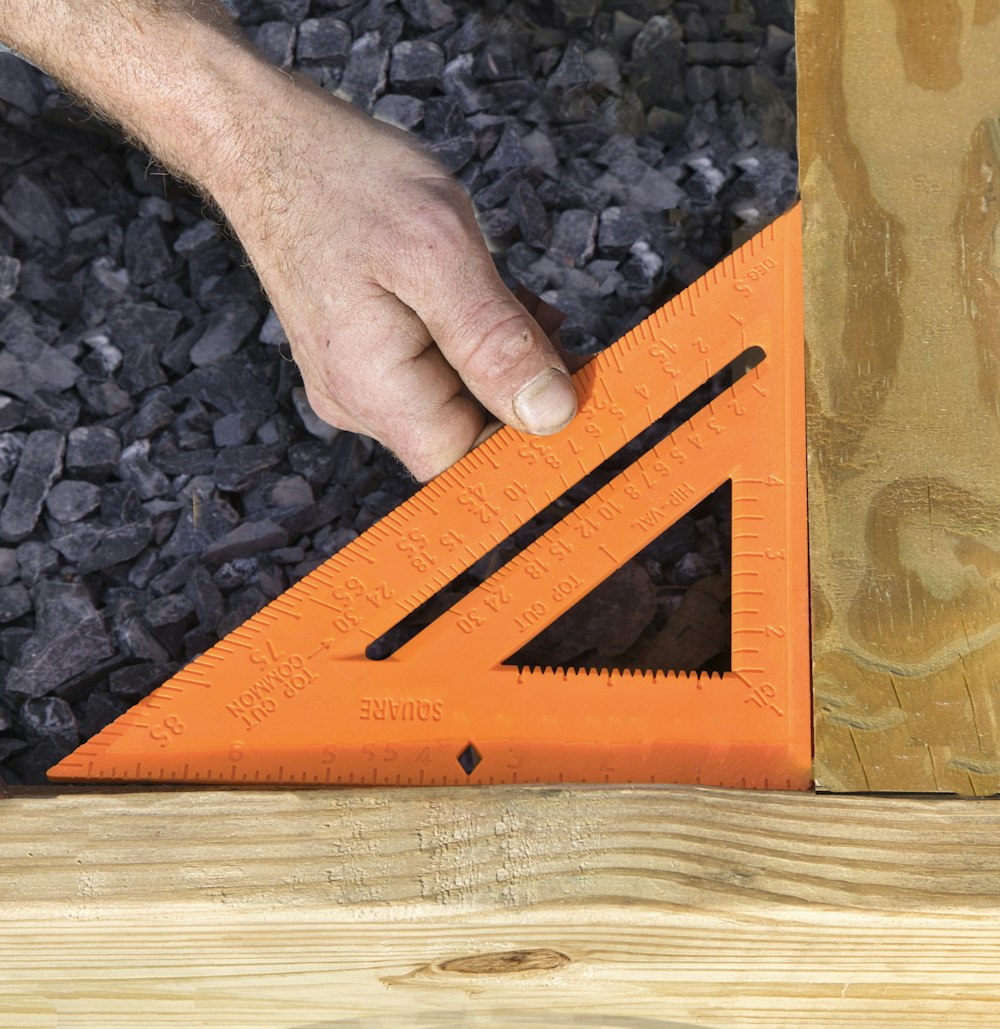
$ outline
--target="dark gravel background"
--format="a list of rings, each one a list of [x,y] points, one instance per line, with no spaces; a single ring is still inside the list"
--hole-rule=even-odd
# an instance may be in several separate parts
[[[12,783],[42,783],[44,770],[378,519],[417,488],[396,461],[368,440],[322,426],[308,410],[279,326],[238,248],[195,196],[70,102],[47,77],[10,55],[0,55],[0,776]],[[792,203],[796,184],[792,0],[535,0],[467,6],[443,0],[237,0],[241,25],[270,58],[421,136],[471,192],[502,274],[568,313],[562,340],[580,353],[592,353],[628,329]],[[728,497],[720,490],[624,570],[523,658],[559,663],[709,669],[725,667],[728,638]],[[538,530],[528,528],[465,577],[475,584]],[[414,619],[418,625],[455,598],[454,588]],[[543,515],[541,528],[565,512],[568,499]],[[384,654],[403,637],[400,629],[375,649]]]

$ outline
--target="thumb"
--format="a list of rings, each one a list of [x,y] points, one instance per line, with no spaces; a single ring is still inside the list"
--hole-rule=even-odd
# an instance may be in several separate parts
[[[545,436],[562,430],[577,412],[577,396],[565,365],[549,337],[503,283],[481,239],[469,240],[465,248],[448,248],[449,257],[411,283],[411,290],[397,289],[397,295],[418,314],[446,359],[472,393],[495,417],[524,431]]]
[[[463,303],[452,310],[431,309],[423,313],[424,321],[445,357],[478,400],[499,419],[527,432],[544,435],[561,431],[577,412],[577,396],[564,363],[548,336],[496,276],[496,281],[479,282],[477,292],[465,288]]]

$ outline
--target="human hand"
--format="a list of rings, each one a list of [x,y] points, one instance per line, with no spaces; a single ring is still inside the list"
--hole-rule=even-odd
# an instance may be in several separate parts
[[[496,418],[532,433],[551,433],[564,427],[576,411],[576,395],[561,360],[544,331],[504,286],[493,266],[464,191],[411,136],[372,119],[302,78],[292,77],[272,66],[242,40],[218,0],[118,0],[95,14],[88,0],[47,4],[41,18],[30,0],[0,5],[0,34],[143,142],[164,164],[212,195],[242,242],[281,320],[304,378],[308,398],[319,416],[339,427],[366,433],[389,446],[419,479],[429,479],[466,453],[484,430],[484,408]]]
[[[283,325],[315,413],[333,425],[372,436],[391,449],[419,480],[429,479],[465,454],[483,433],[487,412],[501,421],[540,435],[562,430],[576,411],[576,396],[562,360],[543,329],[498,277],[463,188],[408,134],[374,120],[306,83],[283,79],[271,103],[261,106],[247,151],[256,155],[242,170],[253,174],[215,189],[214,196],[240,238]]]

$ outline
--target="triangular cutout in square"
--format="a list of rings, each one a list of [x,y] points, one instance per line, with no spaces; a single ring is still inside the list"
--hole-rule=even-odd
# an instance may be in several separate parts
[[[582,671],[627,671],[717,673],[731,671],[731,482],[727,480],[687,515],[674,522],[646,544],[645,548],[587,593],[504,661],[504,665]]]

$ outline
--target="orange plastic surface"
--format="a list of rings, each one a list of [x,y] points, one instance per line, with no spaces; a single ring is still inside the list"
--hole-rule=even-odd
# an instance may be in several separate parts
[[[801,217],[797,206],[587,365],[573,378],[582,403],[579,417],[560,435],[535,439],[506,427],[49,771],[52,780],[169,781],[194,783],[447,785],[542,782],[665,782],[803,790],[811,785],[811,697],[809,669],[801,242]],[[532,669],[503,666],[503,661],[708,494],[732,479],[732,671],[721,675]],[[754,345],[767,353],[760,364],[385,661],[367,660],[366,647],[716,372]],[[457,759],[470,742],[482,759],[469,775]]]

